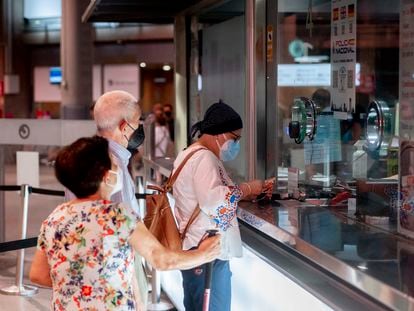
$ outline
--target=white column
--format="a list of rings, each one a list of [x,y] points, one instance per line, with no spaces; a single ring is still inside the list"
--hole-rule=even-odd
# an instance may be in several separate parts
[[[188,119],[187,92],[187,67],[186,28],[186,20],[185,16],[177,16],[175,19],[174,31],[175,31],[174,37],[176,56],[174,81],[175,87],[175,109],[176,111],[175,116],[176,120],[175,125],[175,141],[176,155],[181,150],[187,146]]]

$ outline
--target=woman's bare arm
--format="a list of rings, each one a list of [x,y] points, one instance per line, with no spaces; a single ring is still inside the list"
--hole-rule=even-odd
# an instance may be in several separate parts
[[[48,263],[46,254],[44,251],[37,249],[31,266],[30,275],[30,279],[33,283],[37,283],[37,284],[49,287],[52,287],[52,281],[50,275],[50,267]]]
[[[129,241],[133,248],[138,252],[150,263],[152,267],[158,270],[187,269],[212,261],[218,257],[220,253],[220,239],[219,235],[207,239],[202,242],[197,250],[185,251],[173,251],[161,245],[157,239],[151,234],[142,222],[138,222],[136,228],[130,237]]]

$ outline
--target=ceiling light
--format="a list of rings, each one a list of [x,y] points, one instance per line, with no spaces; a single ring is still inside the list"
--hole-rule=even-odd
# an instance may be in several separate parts
[[[295,62],[300,63],[318,63],[329,60],[329,57],[325,55],[307,55],[305,56],[295,57],[294,60]]]
[[[142,62],[138,65],[142,68],[145,68],[147,66],[145,62]]]
[[[171,66],[169,65],[163,65],[162,69],[165,71],[170,71],[171,70]]]
[[[202,76],[199,74],[198,73],[197,80],[198,91],[201,91],[202,89]]]

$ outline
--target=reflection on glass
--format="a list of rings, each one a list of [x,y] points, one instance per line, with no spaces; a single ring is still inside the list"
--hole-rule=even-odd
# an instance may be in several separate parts
[[[342,249],[341,231],[340,233],[341,225],[339,219],[332,215],[328,210],[321,208],[315,208],[307,207],[299,210],[299,234],[301,238],[313,245],[329,253],[333,253]]]
[[[377,112],[374,108],[371,108],[369,112],[368,111],[367,126],[367,142],[370,149],[374,150],[378,148],[379,148],[380,142],[380,134],[381,136],[379,122],[379,116]]]
[[[322,180],[319,186],[332,188],[337,180],[353,185],[357,179],[380,179],[394,175],[398,167],[398,155],[391,143],[395,133],[395,124],[399,124],[395,117],[395,111],[398,100],[399,72],[399,5],[390,11],[377,1],[375,5],[367,0],[357,1],[354,12],[356,17],[356,68],[354,72],[354,88],[355,102],[355,107],[334,112],[332,107],[347,106],[349,102],[339,103],[336,93],[332,91],[334,83],[338,82],[332,76],[334,61],[331,54],[332,38],[335,38],[332,26],[332,1],[314,1],[309,12],[309,1],[296,1],[282,0],[277,2],[278,11],[277,20],[277,63],[272,70],[277,71],[276,92],[277,117],[279,118],[278,138],[275,150],[278,154],[278,175],[282,178],[287,167],[296,167],[300,171],[299,182],[304,190]],[[289,122],[303,120],[296,102],[297,98],[318,98],[317,94],[322,92],[328,94],[315,101],[317,108],[315,139],[310,143],[304,136],[311,131],[311,125],[309,121],[304,134],[301,130],[298,140],[291,139],[286,129]],[[370,109],[371,102],[377,102],[382,110]],[[312,14],[312,32],[308,28],[309,14]],[[385,38],[381,29],[389,29],[389,37]],[[329,123],[330,131],[320,130],[321,126],[326,128]],[[352,84],[349,78],[344,83]],[[322,119],[327,124],[319,124]],[[311,115],[307,112],[307,121]],[[307,61],[303,62],[304,55]]]
[[[374,151],[378,149],[381,149],[379,153],[380,156],[388,156],[388,148],[392,143],[393,132],[394,128],[392,122],[393,124],[393,114],[386,102],[381,100],[377,100],[372,102],[368,108],[367,124],[367,128],[366,132],[367,136],[367,146],[369,150]]]

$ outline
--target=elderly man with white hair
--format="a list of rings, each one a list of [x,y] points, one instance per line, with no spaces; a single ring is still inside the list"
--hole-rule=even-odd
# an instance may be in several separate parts
[[[132,151],[136,150],[143,142],[145,137],[143,127],[140,123],[141,109],[135,97],[124,91],[117,90],[105,93],[99,98],[95,104],[93,112],[99,135],[105,138],[109,141],[109,147],[112,159],[119,169],[118,170],[122,175],[121,179],[123,183],[119,185],[119,191],[114,193],[111,197],[111,201],[127,203],[137,215],[140,215],[138,204],[135,197],[135,186],[127,167]],[[148,291],[146,279],[141,260],[141,256],[136,253],[135,260],[135,267],[141,295],[141,303],[145,306],[147,301]]]

